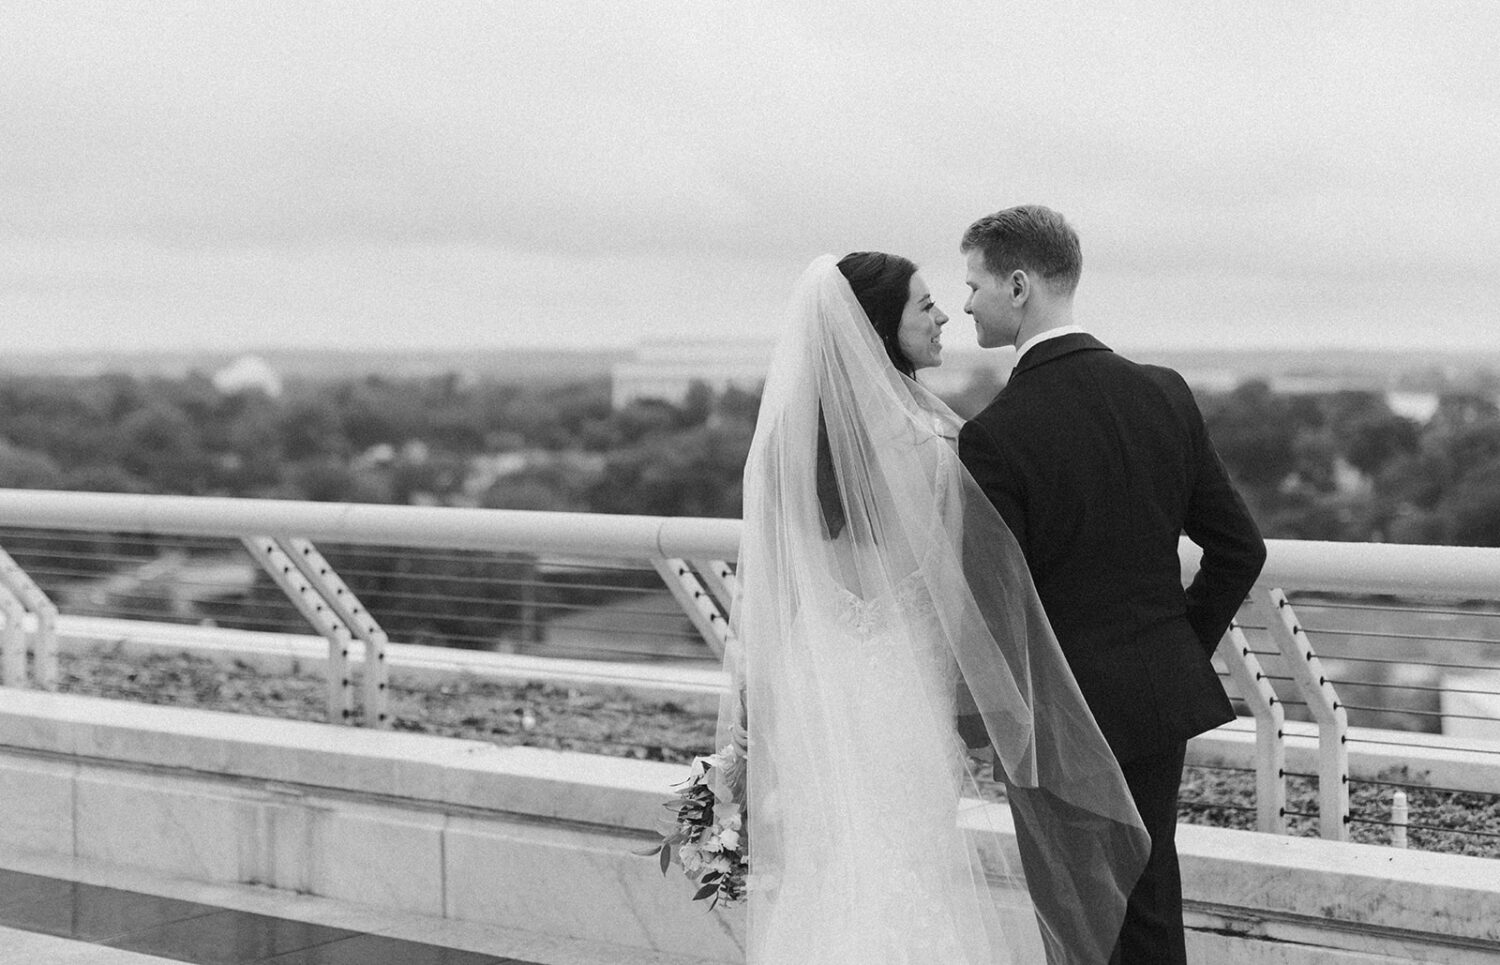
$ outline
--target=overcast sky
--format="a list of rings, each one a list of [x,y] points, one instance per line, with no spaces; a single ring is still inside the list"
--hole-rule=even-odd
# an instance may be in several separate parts
[[[0,0],[0,318],[7,352],[132,348],[621,346],[647,338],[772,335],[799,270],[819,253],[878,248],[912,256],[953,321],[953,345],[973,345],[956,241],[974,217],[1017,202],[1044,202],[1066,213],[1084,238],[1080,318],[1116,346],[1500,347],[1500,3],[1272,2],[1035,3],[859,0],[399,2],[227,2]]]

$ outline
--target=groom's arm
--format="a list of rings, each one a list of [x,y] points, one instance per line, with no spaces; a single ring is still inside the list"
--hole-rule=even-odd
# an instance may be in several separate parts
[[[1002,518],[1017,541],[1024,555],[1029,559],[1026,522],[1020,488],[1010,465],[1003,455],[994,437],[983,424],[977,421],[969,421],[960,429],[958,449],[960,460]]]
[[[1213,444],[1189,390],[1186,395],[1194,430],[1197,467],[1184,528],[1186,535],[1204,551],[1199,569],[1187,590],[1187,616],[1204,648],[1212,653],[1259,576],[1266,557],[1265,543],[1246,505],[1235,488]]]

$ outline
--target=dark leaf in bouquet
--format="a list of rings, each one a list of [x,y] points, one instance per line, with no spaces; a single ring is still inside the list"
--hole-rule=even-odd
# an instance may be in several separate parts
[[[671,849],[669,844],[664,842],[660,851],[660,859],[659,863],[662,874],[665,875],[670,867],[671,857]]]
[[[717,893],[718,889],[718,884],[711,883],[703,886],[695,893],[692,900],[696,901],[701,900]]]

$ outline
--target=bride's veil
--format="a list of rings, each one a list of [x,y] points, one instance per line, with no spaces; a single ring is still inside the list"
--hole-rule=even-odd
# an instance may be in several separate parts
[[[733,684],[719,721],[722,736],[749,714],[750,962],[778,960],[770,950],[795,878],[853,878],[849,908],[827,910],[834,922],[905,887],[881,861],[899,862],[900,837],[883,838],[882,814],[902,815],[897,801],[926,788],[928,773],[890,774],[929,742],[939,772],[951,773],[965,800],[942,814],[939,788],[936,818],[963,826],[966,883],[982,907],[969,929],[1024,926],[1041,935],[1050,962],[1106,962],[1118,933],[1128,894],[1144,864],[1150,845],[1117,766],[1077,688],[1040,605],[1019,547],[999,516],[958,461],[952,444],[960,421],[939,399],[897,372],[832,256],[815,260],[795,287],[788,324],[773,356],[744,478],[744,521],[733,642],[725,660]],[[980,805],[962,774],[961,725],[975,745],[987,739],[999,758],[1033,909],[995,906],[1027,898],[1009,875],[995,807]],[[836,902],[840,881],[820,880],[817,901]],[[932,855],[931,864],[955,863],[952,855]],[[873,835],[881,840],[850,842],[850,834]],[[927,909],[932,915],[967,913],[959,909]],[[803,961],[825,960],[806,948]]]

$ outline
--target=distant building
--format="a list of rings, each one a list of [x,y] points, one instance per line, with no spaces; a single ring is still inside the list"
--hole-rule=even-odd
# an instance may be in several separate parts
[[[659,399],[676,404],[682,402],[694,382],[702,382],[717,394],[731,387],[758,394],[764,383],[774,347],[773,341],[733,341],[720,343],[678,340],[642,343],[633,359],[615,365],[612,370],[612,405],[617,409],[639,399]],[[939,396],[963,390],[981,368],[993,371],[1002,377],[1008,373],[1012,354],[988,353],[961,350],[949,353],[943,366],[923,370],[917,378]]]
[[[1441,397],[1438,392],[1386,388],[1386,383],[1378,382],[1363,374],[1350,375],[1341,373],[1315,374],[1269,374],[1225,368],[1183,368],[1178,370],[1193,390],[1214,394],[1228,393],[1249,381],[1264,381],[1271,392],[1280,395],[1316,395],[1346,390],[1376,393],[1382,397],[1392,413],[1425,425],[1437,412]]]
[[[676,404],[683,401],[694,382],[702,382],[718,394],[732,387],[754,393],[759,392],[765,380],[774,345],[771,341],[733,341],[718,343],[683,340],[646,342],[639,347],[633,359],[615,365],[612,370],[612,406],[621,408],[636,400],[659,399]]]
[[[241,357],[213,374],[212,382],[218,391],[227,395],[258,389],[269,397],[276,398],[282,394],[283,386],[281,378],[268,362],[257,356],[250,355]]]
[[[1436,413],[1440,404],[1440,395],[1434,392],[1392,391],[1385,394],[1387,404],[1395,414],[1425,425]]]

